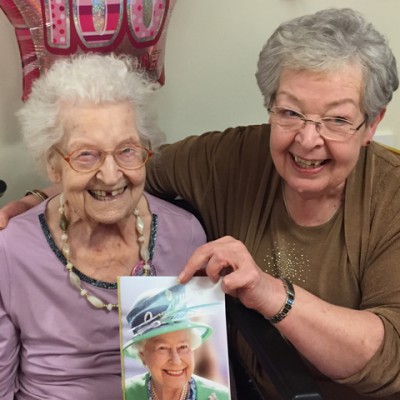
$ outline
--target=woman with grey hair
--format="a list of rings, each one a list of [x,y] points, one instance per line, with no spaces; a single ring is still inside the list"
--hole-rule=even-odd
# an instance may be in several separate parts
[[[372,396],[382,399],[398,399],[400,395],[400,278],[397,265],[400,255],[400,155],[371,140],[398,85],[396,61],[384,37],[357,12],[349,9],[327,9],[286,22],[280,25],[262,49],[258,65],[257,80],[269,113],[269,124],[234,128],[190,138],[164,148],[161,156],[148,172],[147,182],[153,193],[166,196],[181,195],[200,211],[209,238],[215,240],[197,249],[179,278],[185,283],[203,265],[211,279],[217,280],[223,268],[222,286],[226,293],[238,297],[242,303],[264,315],[300,353],[318,382],[324,399],[359,400]],[[230,332],[235,337],[237,351],[269,399],[277,398],[266,374],[261,372],[256,358],[240,335]],[[26,207],[20,202],[9,206],[8,210]],[[232,272],[226,275],[228,265]]]
[[[198,220],[187,212],[144,192],[145,165],[162,139],[152,108],[152,94],[156,86],[135,70],[129,58],[91,54],[60,60],[44,75],[36,81],[29,99],[19,113],[25,140],[40,165],[46,167],[49,178],[63,188],[62,192],[10,222],[8,229],[0,232],[0,399],[117,399],[122,399],[117,282],[117,277],[123,275],[177,275],[194,249],[205,242],[205,235]]]
[[[180,276],[182,282],[189,280],[193,273],[204,266],[211,279],[217,280],[223,269],[222,287],[226,293],[238,297],[243,304],[265,316],[302,355],[319,384],[324,399],[358,400],[373,396],[392,400],[400,397],[400,367],[398,353],[400,346],[400,277],[397,266],[400,254],[400,156],[371,140],[398,85],[396,61],[384,37],[358,13],[349,9],[328,9],[284,23],[274,32],[261,51],[256,77],[269,113],[269,125],[240,127],[189,138],[166,147],[148,175],[148,182],[155,193],[181,196],[192,203],[201,213],[209,239],[217,239],[197,249]],[[235,338],[237,350],[268,399],[280,398],[274,392],[265,373],[260,375],[256,357],[240,336],[231,331]],[[226,266],[231,266],[231,273],[226,275]]]

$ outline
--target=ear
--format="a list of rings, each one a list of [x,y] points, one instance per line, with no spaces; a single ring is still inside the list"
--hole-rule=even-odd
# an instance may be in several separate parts
[[[144,355],[143,351],[140,351],[139,354],[139,356],[141,360],[144,367],[146,367],[146,364],[144,359]]]
[[[61,166],[58,160],[57,161],[57,156],[56,152],[52,149],[48,151],[46,163],[47,173],[49,179],[52,183],[56,184],[61,182],[62,172]]]
[[[367,146],[372,140],[378,126],[384,117],[384,116],[386,112],[386,108],[385,108],[380,111],[380,112],[375,118],[372,122],[367,128],[366,135],[365,133],[364,140],[364,145]]]

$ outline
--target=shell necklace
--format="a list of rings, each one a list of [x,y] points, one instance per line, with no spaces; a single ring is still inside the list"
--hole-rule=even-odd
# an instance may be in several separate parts
[[[92,306],[98,309],[104,309],[111,311],[118,308],[118,304],[114,304],[110,303],[106,304],[102,300],[95,296],[90,294],[86,289],[82,288],[80,278],[73,270],[74,266],[69,259],[70,255],[70,247],[69,247],[67,230],[68,226],[68,221],[65,215],[65,204],[64,193],[61,193],[60,198],[60,209],[59,207],[60,218],[59,225],[62,232],[61,239],[63,244],[62,248],[62,252],[67,262],[66,265],[66,269],[68,270],[70,282]],[[144,228],[144,224],[140,216],[137,208],[135,208],[134,213],[136,220],[136,229],[138,233],[138,240],[140,248],[140,255],[144,263],[143,270],[143,275],[150,275],[150,270],[151,270],[149,262],[150,254],[148,249],[145,244],[145,239],[143,234]]]
[[[179,398],[179,400],[185,400],[187,395],[188,388],[188,384],[187,382],[183,388],[181,395]],[[152,381],[151,383],[151,396],[152,400],[159,400],[159,398],[156,392]]]

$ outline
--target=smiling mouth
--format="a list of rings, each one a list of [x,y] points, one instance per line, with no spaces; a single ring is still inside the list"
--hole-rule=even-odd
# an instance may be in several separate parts
[[[296,165],[304,169],[310,169],[317,168],[329,162],[329,160],[328,159],[322,160],[306,160],[292,154],[292,158]]]
[[[179,370],[163,370],[165,373],[171,376],[181,376],[183,374],[185,370],[183,369]]]
[[[102,201],[111,200],[115,198],[123,193],[127,187],[125,185],[125,187],[115,190],[111,191],[95,190],[88,190],[89,194],[94,198],[97,200]]]

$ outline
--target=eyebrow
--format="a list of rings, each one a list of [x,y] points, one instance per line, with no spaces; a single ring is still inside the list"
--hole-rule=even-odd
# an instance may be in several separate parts
[[[94,144],[90,144],[86,142],[79,143],[79,139],[75,141],[73,141],[68,145],[75,150],[71,150],[74,151],[82,149],[89,149],[104,150],[104,149]],[[138,141],[131,139],[126,139],[117,145],[114,149],[114,150],[126,145],[141,146],[141,145],[140,141]]]
[[[348,103],[350,103],[357,107],[360,105],[353,100],[355,99],[349,98],[343,98],[345,99],[336,100],[326,105],[328,107],[333,107],[341,105]],[[276,98],[281,95],[287,96],[289,99],[297,103],[303,102],[299,99],[293,94],[289,92],[285,91],[278,91],[276,94],[275,98]]]

